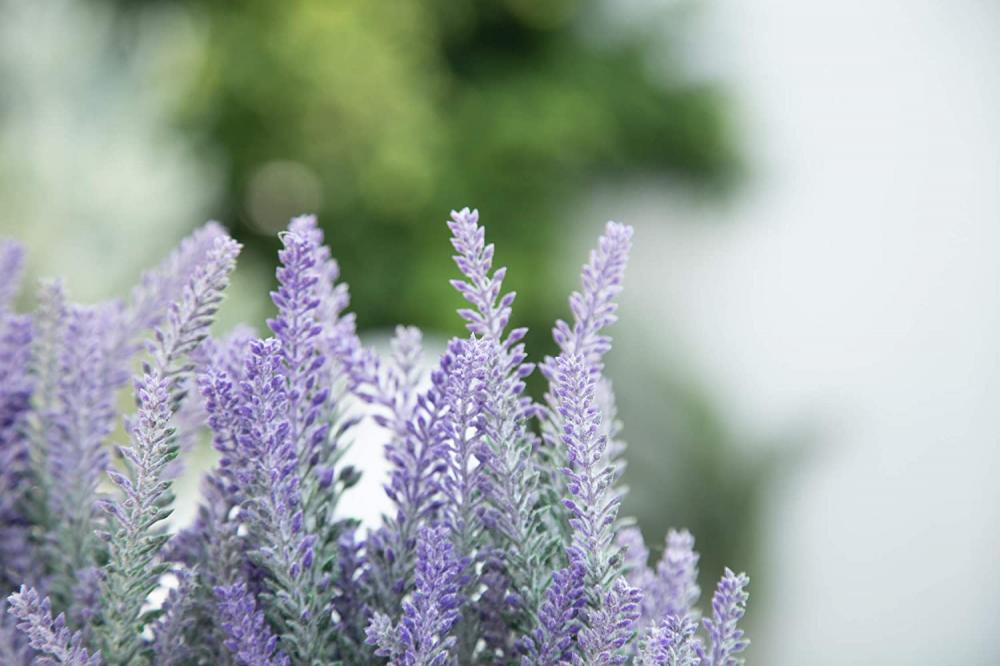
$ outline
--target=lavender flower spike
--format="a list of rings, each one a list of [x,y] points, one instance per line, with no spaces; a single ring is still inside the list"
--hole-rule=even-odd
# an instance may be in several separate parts
[[[562,320],[557,321],[552,336],[561,350],[558,358],[547,357],[540,367],[549,384],[549,390],[545,396],[548,408],[546,418],[543,422],[543,435],[547,446],[542,452],[552,469],[566,468],[567,459],[561,443],[565,437],[566,424],[559,386],[560,364],[579,358],[588,383],[595,385],[602,380],[603,356],[611,348],[611,339],[601,331],[617,320],[615,299],[621,290],[626,265],[631,246],[632,228],[609,221],[596,249],[591,254],[581,273],[582,289],[571,294],[569,301],[574,320],[572,327]],[[600,425],[601,457],[610,467],[612,478],[611,483],[616,482],[621,463],[615,459],[620,451],[613,451],[610,460],[606,450],[606,439],[618,437],[615,423]],[[572,492],[557,474],[550,478],[550,493],[561,500]],[[609,417],[613,418],[612,399],[609,394],[602,402]],[[587,389],[591,395],[589,402],[594,403],[594,387]]]
[[[579,652],[573,655],[573,666],[617,666],[628,662],[626,646],[634,635],[640,611],[641,591],[628,585],[624,578],[618,578],[603,598],[598,609],[587,611],[587,627],[580,631],[578,640]]]
[[[245,583],[241,582],[232,585],[216,588],[215,593],[218,600],[219,614],[226,637],[225,644],[241,666],[289,666],[289,658],[277,650],[278,638],[271,631],[261,611],[257,609],[253,596],[249,593]]]
[[[515,293],[510,292],[499,298],[506,270],[503,266],[490,274],[494,252],[493,244],[485,245],[485,229],[478,225],[478,211],[465,208],[458,212],[452,211],[448,226],[452,233],[451,243],[458,253],[453,258],[462,273],[467,277],[468,281],[452,280],[451,285],[462,294],[475,309],[459,309],[459,315],[468,322],[467,329],[474,334],[499,341],[509,320]]]
[[[284,373],[287,378],[289,437],[305,471],[318,463],[318,447],[325,440],[329,425],[320,415],[328,399],[328,390],[321,380],[324,367],[327,362],[322,343],[323,324],[317,316],[324,303],[322,296],[328,285],[322,284],[321,263],[324,257],[319,235],[309,232],[313,227],[305,227],[306,219],[297,219],[281,237],[284,247],[279,252],[280,266],[277,271],[278,289],[271,294],[272,300],[278,309],[278,315],[267,323],[280,343]]]
[[[251,539],[254,557],[264,569],[271,592],[282,600],[276,616],[281,622],[283,649],[291,655],[309,662],[325,649],[317,637],[328,619],[318,606],[319,602],[311,581],[315,552],[316,537],[308,532],[304,523],[297,452],[291,439],[288,418],[288,397],[282,372],[283,355],[278,340],[270,338],[251,343],[245,371],[245,380],[241,383],[237,451],[233,459],[233,471],[238,495],[242,500],[242,515]]]
[[[570,496],[563,501],[571,513],[569,523],[573,529],[572,544],[569,549],[571,559],[577,558],[586,564],[588,585],[603,589],[619,573],[614,570],[613,527],[621,499],[616,496],[609,496],[608,491],[613,481],[613,469],[604,462],[603,454],[606,442],[599,432],[600,418],[594,404],[594,382],[582,356],[578,355],[569,358],[561,356],[557,359],[555,390],[560,405],[559,412],[564,425],[562,439],[568,454],[568,466],[564,471]]]
[[[369,644],[377,646],[376,655],[389,658],[389,666],[442,666],[454,662],[451,653],[456,639],[448,634],[458,619],[460,564],[455,555],[448,530],[442,527],[423,527],[418,535],[415,586],[412,599],[403,602],[403,617],[394,628],[387,617],[380,613],[374,615],[367,631]]]
[[[600,332],[617,320],[617,304],[614,300],[621,291],[625,268],[631,248],[632,227],[609,221],[597,247],[591,252],[589,261],[583,268],[581,276],[582,290],[570,295],[570,307],[575,319],[572,327],[562,320],[558,321],[553,331],[554,339],[564,353],[582,354],[592,369],[599,370],[601,358],[611,347],[610,338]]]
[[[101,666],[102,662],[100,653],[90,654],[83,644],[81,632],[73,632],[67,627],[64,614],[60,614],[52,619],[50,599],[41,597],[35,589],[22,586],[19,592],[11,595],[8,599],[10,605],[9,612],[20,620],[18,628],[28,636],[30,646],[49,658],[38,663],[61,664],[65,666]]]
[[[727,568],[718,585],[712,601],[713,614],[711,618],[706,618],[703,623],[710,637],[711,649],[707,654],[700,646],[696,646],[704,666],[741,666],[745,660],[736,656],[745,650],[749,643],[745,636],[744,631],[738,627],[738,622],[744,615],[749,594],[744,589],[749,583],[749,579],[744,573],[736,574]]]
[[[661,560],[657,565],[656,580],[656,620],[672,615],[685,616],[691,612],[700,595],[700,590],[697,584],[699,554],[694,551],[694,537],[686,530],[679,531],[670,530],[666,538],[666,548]]]
[[[3,239],[0,243],[0,309],[4,310],[8,309],[20,285],[20,278],[23,271],[24,257],[24,249],[19,243]]]
[[[652,629],[640,650],[637,666],[700,666],[702,662],[698,652],[700,643],[696,637],[697,623],[692,616],[670,615],[658,625]]]
[[[586,604],[584,585],[584,568],[579,562],[573,562],[569,567],[556,571],[539,612],[538,625],[529,636],[521,640],[520,644],[526,653],[521,660],[522,666],[558,666],[569,662],[574,641],[581,626],[578,618],[580,611]]]
[[[125,497],[103,503],[110,520],[109,550],[102,593],[102,620],[98,635],[108,660],[113,663],[143,664],[141,635],[144,625],[142,607],[164,567],[153,562],[167,538],[160,524],[170,513],[170,483],[165,477],[165,469],[178,451],[171,422],[192,369],[183,359],[204,340],[221,301],[240,246],[229,238],[219,238],[188,282],[179,301],[172,306],[165,326],[157,331],[151,362],[145,365],[143,375],[136,381],[137,415],[128,428],[133,445],[119,449],[126,463],[126,475],[109,470],[109,476]]]

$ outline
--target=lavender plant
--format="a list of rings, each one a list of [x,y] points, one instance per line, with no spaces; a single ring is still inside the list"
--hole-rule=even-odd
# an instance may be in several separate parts
[[[515,305],[476,211],[462,209],[447,222],[460,278],[451,282],[468,304],[458,311],[468,334],[451,340],[428,377],[420,370],[421,334],[413,327],[399,327],[388,357],[361,344],[350,312],[348,292],[313,217],[295,218],[283,234],[269,338],[242,328],[219,338],[209,332],[240,247],[215,223],[196,231],[123,302],[73,305],[58,282],[43,285],[34,314],[17,314],[12,307],[23,252],[13,243],[0,245],[0,582],[9,596],[0,607],[0,659],[4,664],[281,666],[343,663],[442,666],[451,664],[737,666],[748,643],[739,624],[745,612],[747,577],[726,570],[704,621],[698,611],[697,556],[690,533],[672,530],[655,567],[638,530],[620,514],[624,446],[604,365],[633,230],[610,222],[583,270],[581,289],[570,296],[571,324],[558,320],[552,333],[561,353],[538,366],[550,386],[543,404],[525,394],[525,380],[534,370],[523,344],[525,328],[509,328]],[[342,461],[353,426],[369,417],[383,430],[389,475],[384,487],[393,508],[380,524],[363,527],[349,515],[349,493],[360,473]],[[205,433],[220,457],[205,479],[196,521],[172,535],[166,530],[178,457]],[[130,443],[110,449],[118,394],[139,359],[141,370],[133,383],[137,411],[122,421]]]

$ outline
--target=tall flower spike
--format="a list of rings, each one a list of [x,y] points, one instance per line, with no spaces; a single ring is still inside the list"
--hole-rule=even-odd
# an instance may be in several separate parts
[[[208,222],[183,239],[159,266],[143,274],[138,285],[132,292],[130,300],[130,321],[127,327],[129,337],[140,334],[144,330],[160,326],[168,314],[170,305],[179,299],[190,277],[204,262],[217,241],[227,237],[224,228],[216,222]]]
[[[545,396],[548,408],[542,426],[543,435],[547,446],[542,452],[550,469],[566,468],[566,456],[562,442],[566,426],[562,412],[558,383],[560,359],[565,362],[578,356],[590,382],[595,384],[602,380],[603,356],[611,348],[611,339],[601,331],[617,320],[615,299],[621,290],[628,257],[631,248],[632,228],[609,221],[596,249],[592,251],[581,273],[581,290],[572,293],[569,300],[573,318],[572,326],[561,320],[557,321],[552,336],[561,350],[558,358],[547,357],[540,367],[549,384],[549,389]],[[568,489],[564,479],[556,474],[547,478],[551,501],[566,497]],[[618,436],[611,423],[603,426],[602,438]],[[558,523],[564,525],[568,523],[564,516]],[[615,476],[614,460],[609,460]]]
[[[697,623],[693,617],[686,615],[670,615],[659,624],[652,628],[640,649],[637,666],[700,666],[702,662],[698,654],[699,642],[695,635],[697,630]]]
[[[604,589],[619,573],[615,566],[613,548],[614,532],[613,527],[621,499],[608,493],[613,479],[613,471],[604,462],[605,441],[600,432],[600,416],[593,405],[594,387],[592,376],[580,354],[570,358],[558,357],[554,389],[560,405],[559,412],[564,425],[562,439],[568,454],[568,466],[564,471],[570,495],[564,502],[571,514],[569,522],[573,530],[571,550],[571,558],[577,558],[584,563],[587,570],[587,584],[599,590]]]
[[[229,586],[216,588],[220,618],[226,635],[225,644],[240,666],[288,666],[290,662],[287,656],[277,650],[278,639],[271,631],[261,611],[257,609],[254,598],[248,591],[245,583],[239,583]]]
[[[494,340],[473,338],[469,340],[453,339],[450,344],[452,363],[448,371],[451,375],[445,395],[447,410],[441,422],[440,434],[447,463],[441,482],[443,504],[440,519],[447,526],[463,567],[462,583],[460,593],[464,602],[476,595],[480,587],[478,562],[485,556],[487,551],[482,517],[485,495],[488,491],[487,480],[475,456],[481,445],[486,404],[489,399],[484,384],[489,358],[497,353]],[[470,605],[464,605],[454,633],[457,639],[456,657],[460,663],[470,663],[479,640],[478,615]]]
[[[618,531],[616,538],[616,544],[621,550],[623,561],[623,571],[627,581],[630,585],[643,591],[642,610],[639,624],[644,627],[650,623],[658,622],[662,617],[659,611],[657,582],[656,576],[648,565],[649,557],[649,551],[640,530],[634,526],[627,526]]]
[[[102,593],[102,619],[98,635],[105,655],[111,663],[143,663],[141,634],[146,624],[141,611],[146,598],[155,587],[165,565],[153,563],[160,549],[168,538],[160,524],[170,513],[170,482],[164,478],[164,470],[177,452],[171,420],[181,398],[180,391],[193,370],[184,358],[205,339],[221,301],[240,246],[229,238],[219,238],[191,277],[179,301],[172,305],[164,327],[157,330],[151,361],[145,364],[142,376],[136,380],[137,415],[128,427],[132,445],[119,449],[126,463],[126,474],[109,471],[112,480],[125,497],[104,502],[110,521],[108,556]]]
[[[27,637],[18,630],[16,626],[17,620],[12,614],[8,613],[8,607],[6,598],[0,598],[0,663],[12,666],[28,666],[30,662],[30,649],[27,642]]]
[[[571,658],[575,639],[581,627],[579,617],[581,610],[586,604],[584,585],[585,568],[579,562],[573,562],[568,567],[555,572],[538,615],[538,625],[529,636],[521,639],[520,644],[526,653],[521,660],[522,666],[557,666],[568,663]]]
[[[24,257],[24,248],[19,243],[9,240],[1,240],[0,245],[0,310],[6,310],[10,308],[11,302],[14,298],[20,286],[20,282],[23,271]]]
[[[478,225],[478,211],[465,208],[458,212],[452,211],[448,226],[452,233],[451,242],[458,254],[453,257],[457,265],[468,281],[452,280],[451,284],[473,305],[473,309],[463,309],[458,312],[467,322],[467,328],[474,334],[499,340],[509,320],[515,293],[510,292],[500,297],[506,267],[501,267],[491,274],[494,244],[485,244],[485,229]]]
[[[29,450],[24,431],[29,412],[33,384],[29,372],[29,361],[32,336],[30,321],[26,318],[0,310],[0,590],[7,591],[28,576],[34,558],[28,548],[28,526],[25,508],[25,494],[29,487]]]
[[[492,269],[493,245],[485,245],[485,229],[478,224],[478,211],[466,209],[452,214],[449,224],[452,235],[451,243],[458,253],[453,259],[466,280],[452,280],[452,284],[473,308],[459,311],[471,332],[493,342],[483,388],[489,399],[484,405],[482,443],[477,454],[484,473],[484,495],[488,505],[484,520],[501,544],[512,587],[518,591],[521,629],[526,629],[530,619],[527,615],[541,604],[547,574],[536,563],[549,561],[559,546],[558,535],[544,524],[547,512],[539,503],[540,473],[535,455],[536,437],[528,430],[527,421],[534,409],[531,400],[523,395],[526,377],[534,370],[534,364],[526,363],[523,339],[527,331],[522,327],[505,334],[515,296],[514,292],[501,293],[506,268]]]
[[[414,550],[419,529],[435,517],[441,505],[441,476],[447,468],[446,444],[441,437],[442,422],[448,409],[446,397],[453,377],[452,368],[454,361],[451,351],[446,350],[437,367],[431,374],[431,387],[417,396],[415,406],[405,425],[405,430],[399,438],[394,438],[385,446],[385,454],[390,465],[389,480],[383,488],[395,506],[395,515],[386,518],[384,526],[369,536],[367,546],[369,565],[367,580],[376,599],[376,607],[384,613],[395,613],[400,600],[413,586]]]
[[[587,626],[581,630],[578,639],[579,651],[573,655],[574,666],[615,666],[627,663],[628,659],[626,645],[632,639],[635,632],[640,611],[641,591],[628,585],[623,578],[619,578],[604,596],[598,609],[587,609]]]
[[[745,660],[737,656],[748,647],[749,641],[738,624],[744,615],[749,594],[744,590],[749,583],[749,579],[744,573],[736,574],[727,568],[715,591],[712,603],[712,618],[705,618],[703,622],[710,639],[710,648],[707,653],[700,645],[696,648],[705,666],[741,666]]]
[[[30,647],[48,657],[48,662],[68,666],[100,666],[102,662],[100,653],[91,654],[85,647],[80,632],[73,632],[67,627],[64,614],[60,614],[53,619],[49,600],[40,596],[36,590],[22,586],[19,592],[11,595],[8,599],[10,605],[9,612],[20,620],[18,628],[27,635]]]
[[[123,357],[107,343],[114,337],[111,332],[123,326],[123,311],[116,303],[93,307],[71,306],[67,313],[65,334],[59,343],[58,378],[55,389],[55,402],[43,417],[48,423],[47,472],[54,491],[48,494],[48,511],[53,524],[50,536],[50,564],[54,573],[49,592],[58,609],[66,608],[79,572],[97,565],[99,544],[95,532],[97,488],[108,467],[106,441],[114,426],[116,392],[128,379],[128,357]]]
[[[442,508],[443,518],[450,530],[460,556],[471,557],[481,536],[482,526],[479,516],[483,499],[484,481],[481,468],[475,462],[474,454],[480,444],[483,413],[487,399],[483,385],[489,342],[482,340],[466,340],[453,339],[449,344],[449,366],[446,370],[451,376],[444,398],[447,405],[447,411],[440,424],[440,433],[447,456],[447,468],[440,484],[445,501]]]
[[[311,584],[316,538],[305,529],[300,491],[299,462],[291,437],[288,419],[288,398],[282,373],[283,356],[280,342],[272,338],[252,343],[241,387],[233,474],[242,503],[242,522],[246,525],[256,561],[264,568],[271,593],[278,599],[275,615],[281,622],[283,651],[310,664],[324,648],[318,635],[328,619],[318,606],[320,601]]]
[[[195,626],[198,617],[191,612],[196,601],[195,596],[196,577],[193,572],[178,568],[175,572],[178,580],[177,586],[169,591],[162,608],[163,613],[153,627],[153,637],[154,661],[157,666],[181,666],[192,663],[195,659],[194,651],[189,642],[192,632],[202,629]]]
[[[622,284],[630,250],[633,231],[630,226],[609,221],[596,249],[591,252],[589,261],[583,268],[581,276],[582,289],[570,295],[570,305],[574,318],[573,327],[561,320],[557,321],[552,335],[563,354],[581,354],[592,371],[600,372],[602,356],[610,349],[611,339],[600,331],[617,321],[615,297],[622,291]],[[547,359],[542,371],[554,370],[551,359]]]
[[[28,447],[23,432],[29,409],[32,385],[28,372],[32,331],[30,319],[11,312],[10,305],[19,287],[23,264],[23,248],[14,241],[0,242],[0,591],[6,591],[27,574],[31,556],[27,549],[27,527],[21,504],[27,480],[28,464]]]
[[[279,288],[272,293],[272,299],[278,309],[278,315],[267,323],[281,344],[281,352],[288,383],[288,399],[290,436],[294,447],[305,460],[310,458],[317,443],[306,440],[312,437],[313,425],[318,426],[319,408],[325,398],[326,388],[319,385],[320,372],[327,361],[321,350],[320,338],[323,328],[315,313],[322,303],[319,294],[320,276],[317,269],[317,247],[313,238],[286,231],[281,237],[284,247],[278,252],[281,264],[277,271]]]
[[[700,595],[700,590],[697,583],[699,557],[694,548],[694,537],[686,530],[679,531],[670,530],[666,538],[666,548],[660,561],[657,566],[656,577],[656,616],[658,620],[671,615],[684,616],[691,612]]]
[[[455,555],[447,528],[423,527],[418,535],[414,593],[411,599],[403,601],[403,616],[394,628],[386,616],[376,613],[368,629],[368,643],[377,646],[376,655],[388,657],[392,666],[442,666],[451,662],[455,638],[448,635],[458,618],[460,564]]]

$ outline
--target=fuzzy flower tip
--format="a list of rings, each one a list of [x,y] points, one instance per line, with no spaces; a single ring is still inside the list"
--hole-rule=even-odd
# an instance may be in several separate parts
[[[84,646],[81,631],[73,632],[67,626],[65,616],[61,613],[53,619],[49,597],[42,598],[35,589],[22,586],[19,592],[11,595],[8,599],[10,605],[9,612],[19,619],[18,628],[26,634],[31,647],[48,658],[49,663],[60,664],[68,666],[99,666],[103,663],[99,652],[91,654]]]
[[[744,615],[749,594],[744,590],[749,584],[749,577],[742,573],[736,574],[727,568],[715,591],[712,602],[712,617],[704,619],[703,623],[708,633],[711,647],[707,653],[699,647],[699,655],[706,666],[739,666],[745,662],[738,655],[749,646],[749,641],[738,624]]]

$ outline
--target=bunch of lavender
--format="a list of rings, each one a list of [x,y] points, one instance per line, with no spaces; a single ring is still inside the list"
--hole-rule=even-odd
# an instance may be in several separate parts
[[[59,283],[44,284],[32,316],[12,311],[22,253],[15,244],[0,245],[0,578],[8,597],[0,608],[0,660],[5,664],[133,665],[227,664],[249,666],[343,663],[442,666],[453,664],[737,666],[748,643],[738,623],[745,612],[747,577],[726,571],[713,597],[710,617],[701,618],[693,537],[672,530],[655,568],[639,531],[619,514],[624,446],[604,365],[633,230],[610,222],[583,270],[581,288],[570,297],[571,322],[557,321],[553,333],[560,352],[538,366],[550,386],[541,405],[525,395],[525,380],[536,368],[527,359],[523,328],[510,328],[515,295],[504,291],[505,268],[498,268],[475,210],[452,212],[448,226],[460,276],[451,283],[469,304],[458,311],[468,335],[453,338],[427,378],[420,369],[421,336],[417,328],[399,327],[388,358],[361,344],[349,307],[348,289],[313,217],[295,218],[283,234],[269,338],[241,328],[219,338],[209,332],[239,247],[214,223],[194,233],[125,300],[87,306],[71,304]],[[385,432],[390,512],[366,531],[350,515],[349,491],[360,473],[342,461],[355,423],[370,416]],[[178,456],[207,434],[220,458],[205,478],[197,519],[175,535],[166,531]],[[143,358],[134,385],[136,412],[123,420],[129,444],[108,449],[117,420],[116,397],[137,357]]]

